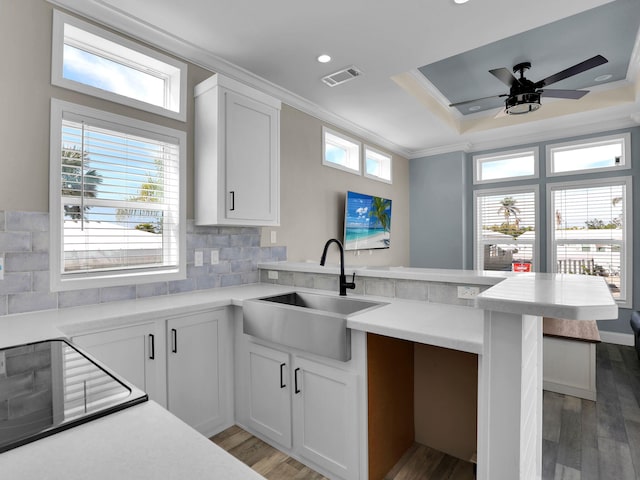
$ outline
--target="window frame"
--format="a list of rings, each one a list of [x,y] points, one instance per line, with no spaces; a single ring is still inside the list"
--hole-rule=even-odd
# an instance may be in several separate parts
[[[380,150],[373,147],[367,144],[364,144],[363,149],[363,166],[362,168],[364,177],[389,184],[393,184],[393,156]],[[389,180],[383,177],[368,173],[367,168],[367,154],[368,150],[374,154],[388,159],[389,165]]]
[[[631,140],[629,131],[624,133],[602,136],[551,144],[546,144],[546,177],[554,177],[576,175],[625,170],[631,169]],[[622,140],[622,162],[618,165],[605,167],[584,169],[561,172],[553,172],[553,156],[554,150],[565,151],[574,148],[603,145],[604,144],[614,143],[615,140]]]
[[[539,169],[539,147],[523,148],[487,154],[473,155],[472,159],[473,167],[473,184],[476,185],[500,183],[504,182],[525,180],[538,179],[540,174]],[[493,161],[506,160],[519,157],[527,153],[533,154],[534,160],[534,173],[530,175],[513,176],[502,178],[497,178],[484,180],[478,179],[481,172],[481,164],[486,162]]]
[[[53,15],[51,81],[52,85],[64,88],[170,118],[186,122],[187,118],[187,64],[176,59],[70,15],[54,10]],[[165,91],[166,101],[177,105],[177,110],[166,107],[159,106],[69,79],[64,77],[63,72],[65,34],[63,28],[67,24],[108,41],[112,42],[141,56],[149,57],[155,63],[160,62],[179,71],[171,75],[167,73],[166,79],[170,82]],[[130,65],[117,61],[123,65],[132,67],[136,65],[142,71],[151,69],[150,65],[145,65],[139,61],[129,59]],[[124,57],[111,52],[114,57]]]
[[[51,103],[49,201],[50,245],[50,284],[52,292],[114,286],[121,286],[162,281],[186,279],[186,156],[187,140],[185,132],[96,109],[52,98]],[[98,271],[69,274],[62,273],[64,250],[62,213],[62,187],[60,153],[62,146],[62,122],[64,113],[93,120],[96,125],[104,127],[118,127],[118,132],[126,131],[151,138],[163,137],[175,141],[179,148],[178,157],[179,187],[177,266],[158,267],[104,271]]]
[[[540,198],[538,185],[523,185],[523,186],[476,189],[473,193],[473,261],[474,269],[483,271],[482,257],[479,252],[482,244],[480,241],[480,230],[479,205],[478,201],[479,197],[499,195],[504,195],[534,192],[534,211],[536,214],[534,230],[536,234],[533,244],[533,253],[532,272],[540,272],[540,227],[541,223],[540,216]]]
[[[322,165],[341,170],[352,174],[362,176],[362,163],[361,159],[362,155],[362,142],[359,141],[353,138],[324,126],[322,128]],[[357,148],[357,160],[358,170],[335,163],[326,160],[326,147],[327,141],[326,137],[327,133],[352,144]]]
[[[621,281],[624,291],[624,298],[615,300],[619,307],[626,308],[632,308],[633,302],[633,190],[633,180],[631,176],[621,176],[598,179],[585,179],[548,183],[546,188],[547,218],[547,271],[556,274],[555,267],[557,263],[557,254],[555,246],[556,241],[554,224],[555,220],[555,207],[553,201],[553,192],[558,190],[588,188],[593,187],[604,187],[612,185],[625,185],[624,213],[623,224],[625,228],[624,233],[624,251],[621,251],[621,269],[624,264],[624,278],[621,274]]]

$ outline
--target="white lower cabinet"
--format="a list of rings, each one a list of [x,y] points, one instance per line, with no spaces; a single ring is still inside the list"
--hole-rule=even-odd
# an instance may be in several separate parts
[[[170,411],[200,432],[206,434],[213,431],[224,422],[221,408],[219,343],[220,339],[219,331],[221,321],[219,312],[207,312],[167,320],[168,345],[167,352],[167,406]]]
[[[129,381],[146,392],[151,400],[158,402],[184,421],[205,435],[210,436],[233,424],[233,357],[231,320],[226,308],[210,311],[162,319],[142,324],[74,336],[71,340]]]
[[[256,431],[287,448],[292,448],[291,409],[290,354],[252,343],[250,342],[248,352],[248,370],[246,378],[248,385],[248,415],[247,422]]]
[[[294,377],[293,416],[295,449],[300,456],[308,459],[344,479],[358,479],[358,428],[357,405],[357,378],[355,374],[331,367],[304,358],[294,357]]]
[[[239,419],[249,429],[283,447],[302,460],[308,460],[312,467],[318,467],[333,477],[348,480],[359,479],[358,450],[357,374],[312,360],[285,349],[280,350],[249,342],[244,365],[246,372],[238,371],[245,382],[244,391],[248,398],[239,403],[247,412],[238,412]]]

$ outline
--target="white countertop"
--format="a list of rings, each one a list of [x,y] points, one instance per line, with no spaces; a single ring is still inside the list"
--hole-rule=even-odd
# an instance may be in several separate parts
[[[349,317],[346,324],[349,328],[406,340],[479,354],[483,354],[483,342],[484,314],[482,310],[468,307],[394,299],[388,305]]]
[[[89,480],[112,480],[116,479],[147,480],[195,480],[204,479],[227,480],[265,480],[262,476],[255,472],[154,402],[149,401],[0,454],[0,477],[4,479],[37,480]]]
[[[526,314],[576,320],[598,320],[617,319],[618,308],[608,288],[604,278],[595,276],[537,273],[511,277],[481,293],[476,300],[476,306],[483,309],[518,314]]]
[[[114,478],[157,479],[189,478],[244,479],[262,478],[155,403],[148,402],[4,453],[0,454],[0,469],[3,478],[37,479],[60,478],[61,472],[69,479],[110,479]],[[348,328],[479,354],[483,353],[484,309],[515,313],[583,320],[616,318],[617,307],[603,279],[597,277],[544,274],[511,274],[503,272],[473,272],[424,269],[356,269],[357,275],[466,284],[494,284],[477,298],[477,308],[387,298],[365,297],[388,304],[348,317]],[[297,290],[318,291],[274,284],[252,284],[243,286],[89,306],[5,316],[0,318],[0,348],[39,340],[138,323],[232,305],[241,307],[243,300]],[[321,267],[310,264],[293,264],[300,271],[337,274],[337,267]],[[292,270],[292,264],[262,264],[262,268]],[[333,296],[338,292],[322,292]]]

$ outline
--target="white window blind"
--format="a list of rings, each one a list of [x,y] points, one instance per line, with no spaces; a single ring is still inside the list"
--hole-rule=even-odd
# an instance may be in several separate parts
[[[551,229],[553,250],[552,271],[560,273],[594,275],[604,277],[615,299],[623,301],[627,298],[628,260],[629,255],[627,235],[629,212],[627,179],[609,181],[598,181],[591,185],[577,182],[550,186],[551,196],[549,217],[553,223]]]
[[[58,100],[52,99],[51,110],[50,211],[50,278],[52,291],[91,288],[183,279],[186,275],[185,254],[185,132]]]
[[[179,217],[178,146],[169,142],[100,127],[77,119],[75,115],[65,115],[62,124],[62,146],[60,160],[64,260],[61,265],[64,275],[75,272],[102,271],[156,267],[178,267],[177,237]]]
[[[482,270],[525,271],[533,271],[536,264],[536,190],[498,191],[476,191],[475,198],[476,224],[476,268]]]

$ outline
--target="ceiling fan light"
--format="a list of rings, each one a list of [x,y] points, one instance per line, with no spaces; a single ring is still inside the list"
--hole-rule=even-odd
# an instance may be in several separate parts
[[[531,93],[525,93],[509,96],[505,101],[505,113],[512,115],[516,115],[529,113],[537,110],[541,107],[540,98],[540,93],[535,92]]]

